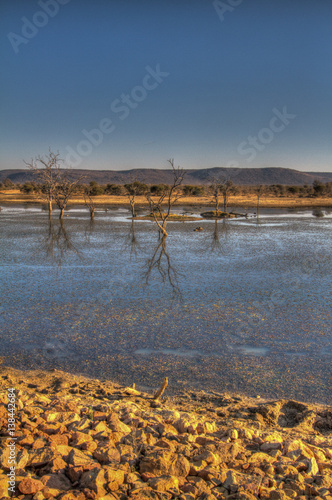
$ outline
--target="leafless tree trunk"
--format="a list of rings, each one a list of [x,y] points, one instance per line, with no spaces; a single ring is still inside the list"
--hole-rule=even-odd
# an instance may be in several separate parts
[[[232,192],[234,188],[234,184],[233,183],[231,180],[226,180],[228,181],[224,181],[221,188],[223,197],[223,201],[224,205],[223,209],[226,214],[227,212],[228,202],[230,193]]]
[[[136,176],[132,178],[132,182],[124,185],[125,191],[126,189],[126,194],[129,200],[131,213],[132,213],[132,217],[135,218],[137,214],[136,215],[136,210],[135,206],[136,202],[136,197],[140,195],[144,195],[146,191],[147,187],[147,186],[140,181],[138,180],[137,176]]]
[[[156,199],[153,198],[150,192],[146,192],[145,196],[149,204],[150,212],[153,217],[161,235],[164,237],[168,236],[166,229],[168,219],[171,213],[172,206],[184,195],[179,189],[184,179],[186,172],[182,168],[174,166],[174,159],[168,160],[172,168],[173,174],[173,183]],[[165,209],[163,212],[163,206],[165,203]]]
[[[34,173],[42,185],[42,194],[46,197],[48,206],[49,216],[51,217],[54,202],[56,203],[60,211],[60,219],[62,220],[67,205],[70,197],[75,187],[83,178],[83,176],[74,181],[70,181],[68,177],[68,169],[60,169],[63,162],[59,153],[53,153],[50,148],[49,154],[44,157],[39,156],[29,162],[24,162]]]
[[[85,187],[84,190],[84,196],[85,204],[88,208],[90,213],[90,217],[92,221],[94,219],[95,211],[95,205],[93,200],[91,196],[89,187]]]
[[[55,191],[58,181],[60,173],[60,166],[63,161],[60,157],[59,153],[54,153],[49,149],[49,154],[43,157],[41,156],[34,158],[29,162],[24,162],[31,171],[33,172],[37,179],[42,185],[41,193],[46,199],[48,208],[49,216],[51,216],[53,209],[53,203],[55,195]]]
[[[255,192],[256,190],[257,200],[257,218],[259,215],[259,209],[260,197],[264,194],[265,188],[263,185],[260,185],[256,187]]]
[[[58,181],[56,186],[54,198],[57,205],[60,211],[59,217],[61,221],[63,218],[64,212],[66,208],[70,198],[72,195],[77,185],[83,179],[83,175],[77,179],[73,181],[69,180],[68,175],[69,170],[62,170],[58,179]]]

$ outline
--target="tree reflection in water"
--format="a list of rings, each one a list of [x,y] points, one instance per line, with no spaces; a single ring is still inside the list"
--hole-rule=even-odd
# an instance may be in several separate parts
[[[218,252],[223,253],[225,244],[227,239],[227,235],[229,228],[228,221],[225,219],[220,220],[216,219],[215,222],[211,240],[208,245],[211,252]],[[221,240],[222,237],[222,242]]]
[[[69,253],[73,253],[81,259],[82,257],[81,253],[72,242],[70,234],[65,227],[64,221],[60,219],[60,220],[55,223],[52,218],[49,218],[48,223],[48,230],[44,242],[47,257],[54,261],[61,268],[61,264],[65,256]]]
[[[166,246],[166,236],[161,237],[158,242],[158,243],[153,252],[152,257],[147,260],[144,273],[145,281],[146,285],[148,285],[152,275],[159,275],[163,283],[169,283],[172,290],[172,299],[177,299],[182,300],[182,295],[178,280],[181,275],[172,264],[172,261]]]
[[[132,218],[130,229],[125,241],[126,246],[128,246],[130,250],[130,256],[137,256],[141,249],[140,245],[137,239],[137,237],[135,231],[135,220],[136,219]]]

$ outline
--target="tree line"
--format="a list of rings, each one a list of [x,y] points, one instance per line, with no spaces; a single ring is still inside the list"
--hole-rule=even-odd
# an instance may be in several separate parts
[[[266,196],[311,198],[316,197],[328,197],[332,196],[332,182],[322,182],[317,180],[311,185],[306,184],[300,185],[291,185],[273,184],[261,186],[262,193]],[[92,181],[87,184],[78,182],[73,190],[73,194],[82,196],[88,187],[90,195],[94,197],[103,195],[120,196],[127,196],[129,187],[134,183],[128,183],[124,185],[111,183],[105,184],[100,184],[96,181]],[[45,191],[46,186],[40,182],[32,181],[21,183],[14,183],[9,179],[5,179],[0,185],[0,190],[8,190],[17,189],[26,194],[41,194]],[[181,188],[182,194],[185,196],[199,197],[210,196],[213,189],[212,183],[209,185],[190,185],[184,184]],[[231,195],[245,196],[256,195],[260,185],[233,185]],[[136,186],[142,191],[148,190],[153,195],[160,195],[168,189],[168,185],[164,184],[152,184],[147,185],[142,182],[136,181],[140,186]]]

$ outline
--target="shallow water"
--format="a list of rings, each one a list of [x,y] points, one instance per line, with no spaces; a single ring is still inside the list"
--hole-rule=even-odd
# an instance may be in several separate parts
[[[331,294],[331,213],[324,209],[325,217],[314,217],[311,210],[261,210],[259,221],[254,217],[225,221],[169,222],[166,245],[159,238],[153,222],[137,220],[133,226],[126,209],[99,209],[92,224],[83,208],[70,209],[61,227],[55,213],[50,226],[47,214],[38,207],[15,207],[7,205],[0,212],[1,289],[0,318],[1,337],[0,354],[8,365],[25,368],[54,368],[151,388],[159,386],[164,376],[169,376],[169,390],[203,389],[226,390],[267,397],[288,397],[331,404],[332,361]],[[198,224],[204,228],[200,233],[192,231]]]

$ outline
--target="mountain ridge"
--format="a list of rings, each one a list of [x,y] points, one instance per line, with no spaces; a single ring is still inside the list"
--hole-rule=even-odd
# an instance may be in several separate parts
[[[276,184],[291,185],[301,185],[306,184],[310,185],[316,180],[323,182],[332,182],[332,172],[304,172],[293,169],[278,167],[246,168],[234,168],[212,167],[214,168],[188,169],[185,177],[184,184],[200,185],[211,183],[213,177],[223,177],[231,180],[238,185]],[[158,169],[149,168],[145,169],[135,169],[119,171],[111,170],[71,169],[70,176],[73,180],[79,177],[84,176],[82,183],[88,183],[92,181],[96,181],[100,184],[125,184],[137,179],[148,184],[170,184],[172,181],[172,170],[168,169]],[[27,169],[5,169],[0,171],[0,183],[7,179],[15,183],[22,183],[36,181],[33,173]]]

